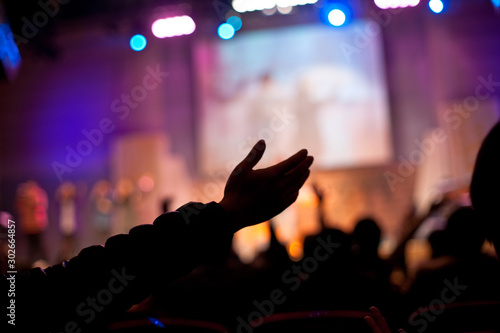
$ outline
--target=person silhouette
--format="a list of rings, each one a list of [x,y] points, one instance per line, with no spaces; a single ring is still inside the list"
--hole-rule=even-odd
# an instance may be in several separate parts
[[[481,144],[474,166],[470,188],[470,197],[473,209],[477,212],[478,217],[477,220],[484,232],[488,240],[494,245],[497,256],[500,256],[500,223],[498,222],[500,218],[500,212],[498,208],[498,203],[500,199],[500,158],[498,158],[498,154],[500,146],[500,121],[493,126]],[[374,333],[390,333],[391,331],[385,319],[377,308],[373,307],[370,310],[371,315],[365,318],[370,327]],[[405,332],[400,329],[399,332]]]
[[[500,146],[500,121],[490,130],[482,144],[476,159],[470,189],[470,194],[472,205],[479,215],[479,220],[484,228],[487,239],[494,245],[497,254],[500,258],[500,225],[499,221],[500,213],[499,207],[500,195],[500,160],[499,156]]]
[[[14,304],[14,313],[0,324],[20,331],[55,332],[93,332],[111,319],[147,297],[154,291],[188,273],[201,264],[226,253],[231,244],[233,234],[240,229],[266,221],[280,213],[296,200],[299,190],[308,178],[313,157],[308,155],[307,150],[301,150],[284,161],[263,169],[253,169],[262,157],[266,147],[264,140],[260,140],[251,150],[247,157],[234,169],[226,183],[223,197],[220,202],[200,203],[189,203],[172,212],[162,214],[151,224],[136,226],[127,233],[108,238],[104,246],[93,246],[83,249],[76,257],[45,269],[34,268],[25,275],[3,275],[0,281],[3,291],[11,289],[14,281],[15,299],[4,292],[1,301],[4,309]]]

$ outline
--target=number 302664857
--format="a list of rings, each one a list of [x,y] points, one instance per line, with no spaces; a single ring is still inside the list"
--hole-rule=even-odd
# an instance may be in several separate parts
[[[14,270],[15,269],[15,265],[16,253],[15,255],[16,240],[15,242],[16,226],[15,221],[9,219],[7,227],[8,227],[8,261],[7,265],[10,270]]]

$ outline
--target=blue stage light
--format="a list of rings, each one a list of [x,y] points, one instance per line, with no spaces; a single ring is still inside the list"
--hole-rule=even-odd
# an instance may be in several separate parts
[[[346,16],[344,12],[342,10],[338,9],[334,9],[330,11],[328,15],[328,20],[333,26],[337,26],[338,27],[343,25],[346,21]]]
[[[137,34],[130,39],[130,47],[135,51],[141,51],[145,48],[147,44],[147,40],[146,39],[143,35]]]
[[[236,16],[232,16],[227,19],[227,23],[228,23],[233,26],[234,30],[237,31],[242,28],[242,20],[238,17]]]
[[[441,13],[444,9],[444,3],[440,0],[430,0],[429,3],[429,7],[433,12],[437,14]]]
[[[353,14],[351,6],[345,1],[335,1],[331,2],[328,2],[325,4],[320,12],[321,19],[324,23],[329,24],[335,27],[340,27],[345,25],[351,22]]]
[[[235,32],[235,28],[230,24],[228,23],[224,23],[220,25],[218,29],[218,36],[219,34],[220,38],[225,39],[225,40],[230,39],[234,36]]]

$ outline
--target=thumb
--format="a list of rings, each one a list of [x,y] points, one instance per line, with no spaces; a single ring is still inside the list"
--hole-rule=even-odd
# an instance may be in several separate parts
[[[252,169],[261,159],[264,153],[266,146],[265,141],[263,140],[259,140],[253,147],[247,156],[241,161],[236,169],[243,171],[248,171]]]

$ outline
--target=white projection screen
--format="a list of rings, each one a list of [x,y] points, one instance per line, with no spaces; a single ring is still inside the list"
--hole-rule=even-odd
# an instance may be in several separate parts
[[[267,141],[267,150],[261,166],[266,166],[289,155],[302,148],[307,148],[315,158],[314,168],[323,170],[384,164],[392,159],[391,131],[382,47],[380,33],[373,33],[374,22],[357,21],[342,29],[319,25],[308,25],[237,33],[232,40],[213,39],[199,41],[195,48],[195,57],[199,95],[199,171],[205,175],[222,171],[230,171],[236,162],[246,155],[253,144],[261,137]],[[372,28],[370,36],[365,33],[367,27]]]

